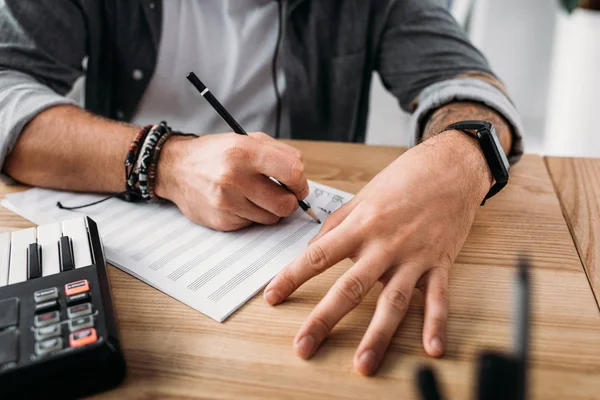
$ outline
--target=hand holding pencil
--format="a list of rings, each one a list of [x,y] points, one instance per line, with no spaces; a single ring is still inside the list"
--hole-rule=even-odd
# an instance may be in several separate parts
[[[221,231],[237,230],[253,223],[273,224],[295,212],[298,207],[298,199],[305,199],[309,193],[308,182],[303,170],[302,152],[263,133],[253,132],[246,136],[231,132],[197,136],[173,136],[165,144],[158,164],[155,189],[158,196],[174,202],[185,216],[193,222]],[[269,176],[286,183],[285,188],[273,181]]]
[[[200,93],[233,130],[236,133],[242,135],[248,135],[244,129],[222,105],[193,72],[187,74],[187,78],[191,83]],[[318,223],[322,223],[306,201],[298,198],[298,205],[314,220]],[[275,178],[272,179],[285,189],[289,190],[286,185]]]

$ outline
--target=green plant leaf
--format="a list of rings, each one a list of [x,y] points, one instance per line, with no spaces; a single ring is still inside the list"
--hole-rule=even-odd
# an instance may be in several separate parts
[[[561,3],[568,13],[571,13],[579,4],[579,0],[560,0]]]

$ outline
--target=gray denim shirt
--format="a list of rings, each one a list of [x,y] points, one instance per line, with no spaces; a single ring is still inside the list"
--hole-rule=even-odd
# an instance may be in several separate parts
[[[435,0],[345,0],[333,1],[311,0],[286,0],[285,28],[281,49],[282,63],[287,86],[285,101],[289,107],[291,138],[302,139],[363,142],[365,137],[372,73],[377,71],[386,87],[397,99],[404,110],[412,113],[413,143],[418,140],[422,124],[433,109],[456,100],[480,101],[500,112],[512,126],[515,139],[509,159],[514,164],[522,154],[522,128],[516,109],[505,94],[486,82],[470,78],[454,79],[459,75],[469,72],[492,73],[483,55],[473,47],[447,10]],[[161,32],[162,2],[157,0],[5,0],[0,6],[0,70],[18,72],[23,78],[40,83],[59,96],[65,96],[79,76],[86,75],[85,109],[108,118],[127,121],[132,118],[155,69]],[[3,107],[19,98],[13,90],[1,90],[0,95],[0,121],[11,110],[0,124],[0,166],[25,124],[43,109],[61,102],[44,93],[45,102],[21,102],[26,107]],[[142,80],[133,76],[135,70],[142,71]]]

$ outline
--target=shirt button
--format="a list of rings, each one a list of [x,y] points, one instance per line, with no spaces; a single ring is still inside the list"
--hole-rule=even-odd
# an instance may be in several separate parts
[[[122,110],[118,110],[116,113],[117,117],[119,120],[123,120],[124,118],[124,112]]]
[[[152,9],[156,8],[155,7],[155,3],[154,2],[150,2],[149,4],[149,8]]]
[[[132,76],[134,80],[139,81],[143,79],[144,75],[142,71],[138,69],[134,69],[132,73]]]

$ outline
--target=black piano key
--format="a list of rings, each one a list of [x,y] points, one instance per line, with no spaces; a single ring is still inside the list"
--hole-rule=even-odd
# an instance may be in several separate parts
[[[41,246],[37,243],[31,243],[28,248],[27,257],[28,262],[27,269],[28,273],[27,278],[28,280],[38,278],[42,276],[42,267],[41,250]]]
[[[59,254],[61,270],[62,272],[74,269],[75,266],[74,261],[72,245],[71,238],[67,236],[62,236],[59,241]]]

